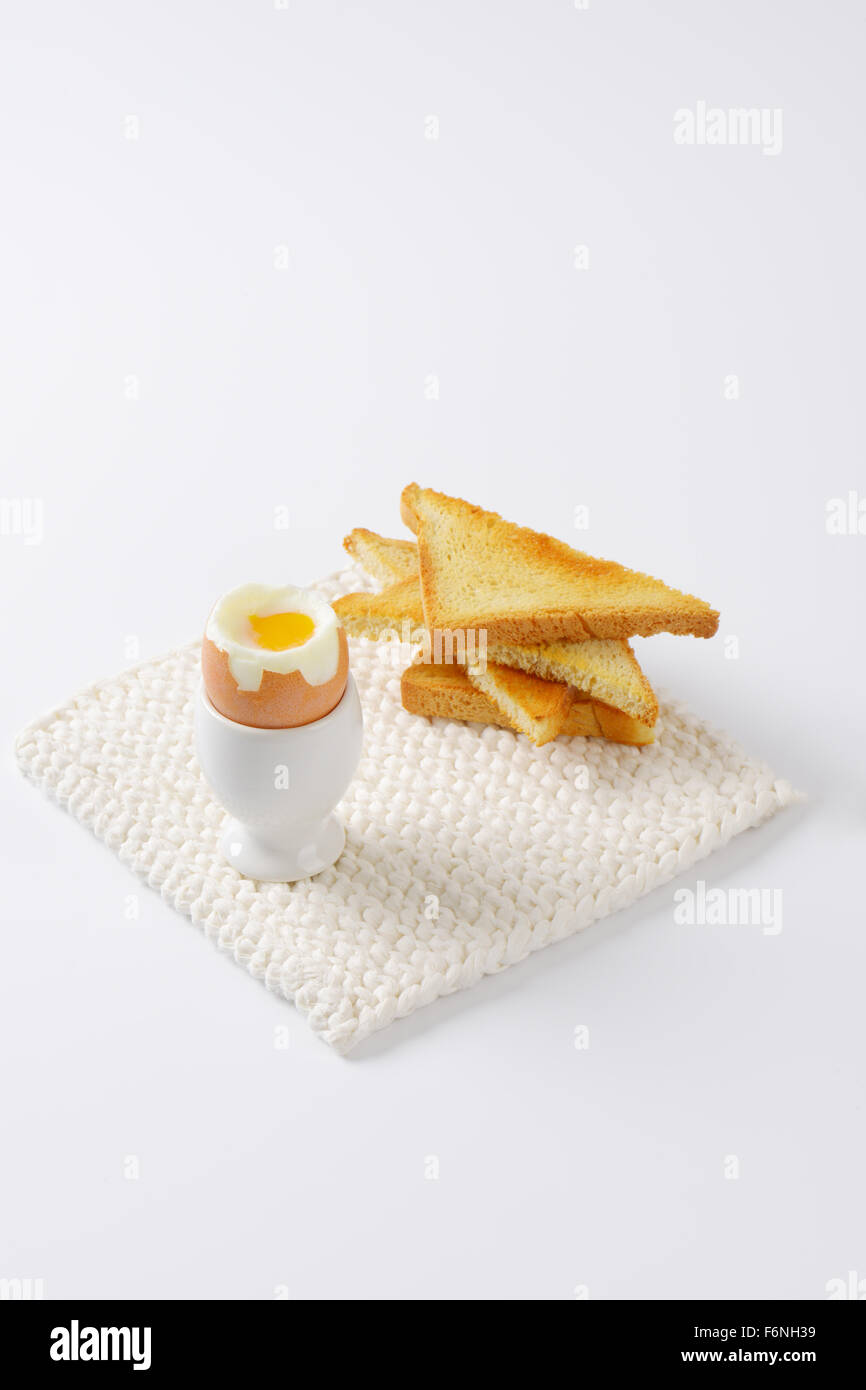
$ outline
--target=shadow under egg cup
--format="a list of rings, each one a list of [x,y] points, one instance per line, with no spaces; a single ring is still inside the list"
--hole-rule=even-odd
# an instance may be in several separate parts
[[[293,882],[313,875],[334,864],[345,846],[345,830],[333,811],[349,786],[362,753],[363,719],[357,688],[350,671],[344,695],[332,712],[311,723],[291,728],[263,729],[237,723],[218,713],[201,684],[195,710],[196,753],[205,778],[231,818],[223,831],[219,848],[228,862],[245,876],[267,882]]]

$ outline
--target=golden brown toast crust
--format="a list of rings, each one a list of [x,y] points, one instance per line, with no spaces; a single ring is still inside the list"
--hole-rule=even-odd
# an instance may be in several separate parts
[[[506,718],[510,726],[527,735],[536,745],[541,746],[556,737],[562,730],[573,700],[573,693],[567,685],[553,682],[489,661],[483,670],[477,667],[466,667],[466,674],[472,686],[486,696]]]
[[[401,518],[407,528],[416,533],[418,528],[418,518],[415,506],[415,500],[420,490],[418,484],[412,483],[404,488],[401,495],[400,508]]]
[[[465,671],[461,667],[414,664],[405,669],[401,679],[402,703],[408,712],[421,716],[446,718],[463,721],[490,724],[502,728],[512,727],[498,706],[472,685]],[[566,736],[590,736],[639,746],[653,743],[654,734],[640,723],[591,699],[577,697],[573,701],[563,724],[562,733]]]

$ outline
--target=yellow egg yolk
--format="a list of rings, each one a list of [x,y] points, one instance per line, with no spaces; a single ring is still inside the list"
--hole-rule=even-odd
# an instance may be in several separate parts
[[[250,615],[249,621],[256,635],[259,646],[271,651],[284,650],[302,645],[310,638],[314,631],[315,625],[312,618],[308,614],[294,612],[286,612],[264,616]]]

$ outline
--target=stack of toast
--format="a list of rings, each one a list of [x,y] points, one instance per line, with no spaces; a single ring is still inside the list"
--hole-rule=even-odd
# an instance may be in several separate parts
[[[627,639],[664,632],[710,637],[717,631],[718,613],[704,601],[678,591],[649,576],[579,552],[552,537],[513,524],[463,500],[411,484],[401,494],[401,516],[417,540],[389,539],[358,527],[343,542],[360,567],[383,586],[379,593],[349,593],[333,604],[349,635],[377,640],[401,634],[422,643],[422,654],[402,673],[401,684],[403,707],[415,714],[486,723],[514,730],[541,746],[560,735],[592,736],[634,745],[651,744],[658,713],[657,699]]]

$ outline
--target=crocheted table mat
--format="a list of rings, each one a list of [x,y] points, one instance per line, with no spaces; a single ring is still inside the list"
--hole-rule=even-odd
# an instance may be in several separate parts
[[[198,642],[93,686],[22,732],[16,748],[20,767],[153,887],[270,988],[293,1001],[323,1038],[342,1054],[383,1027],[621,909],[798,798],[791,785],[678,704],[663,701],[656,743],[641,749],[583,737],[561,738],[541,748],[506,730],[410,716],[400,705],[399,664],[379,643],[351,642],[351,659],[365,714],[364,758],[340,810],[347,829],[347,848],[333,868],[296,885],[262,884],[241,877],[216,851],[223,813],[210,794],[194,755],[192,708],[198,681]],[[358,572],[349,569],[316,586],[327,599],[369,584]]]

